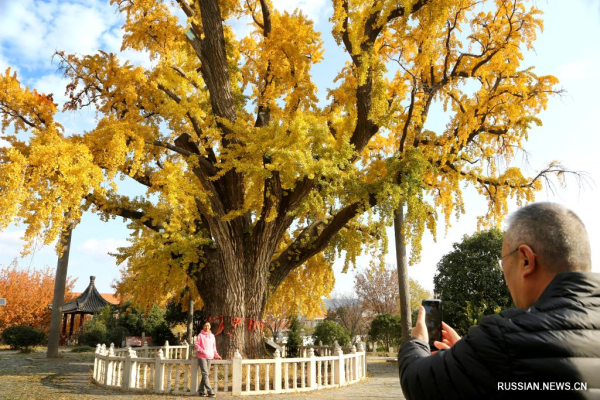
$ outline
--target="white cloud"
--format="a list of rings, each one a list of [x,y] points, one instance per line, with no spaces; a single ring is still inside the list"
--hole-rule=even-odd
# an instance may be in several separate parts
[[[0,56],[0,74],[4,75],[4,74],[6,70],[9,66],[8,60],[5,59],[1,53]],[[11,70],[14,70],[16,68],[11,68]]]
[[[151,61],[148,52],[141,52],[129,49],[126,50],[120,53],[119,57],[122,61],[129,60],[133,65],[140,66],[146,69],[151,69],[156,65],[158,60]]]
[[[97,258],[110,258],[114,263],[114,259],[107,253],[112,253],[116,252],[117,248],[120,247],[127,246],[128,242],[124,240],[117,240],[108,238],[110,239],[89,239],[79,246],[78,250],[90,256]]]
[[[6,231],[0,232],[0,254],[4,263],[14,258],[19,256],[24,243],[22,239],[25,231],[23,230],[19,230],[17,231]]]
[[[67,1],[58,1],[23,0],[19,1],[6,1],[3,5],[3,10],[1,14],[0,45],[0,57],[6,60],[11,64],[18,64],[27,69],[34,69],[42,67],[50,68],[50,61],[53,54],[56,50],[65,50],[66,52],[84,54],[93,53],[103,46],[103,33],[119,23],[122,17],[115,13],[115,8],[106,1],[99,0],[82,3]]]
[[[122,44],[123,32],[119,26],[116,26],[111,29],[104,32],[102,36],[102,41],[104,45],[103,50],[107,52],[118,53],[120,50]]]
[[[600,71],[597,66],[600,64],[600,53],[600,49],[597,49],[595,53],[587,53],[590,54],[596,54],[596,55],[583,59],[563,64],[559,66],[557,76],[561,82],[580,82],[585,81],[587,85],[592,81],[600,81]]]
[[[305,14],[316,24],[326,14],[330,8],[327,1],[323,0],[275,0],[273,4],[275,8],[281,11],[287,11],[291,13],[296,9],[300,9]]]
[[[36,243],[32,246],[30,254],[25,257],[21,257],[21,253],[25,244],[23,238],[25,231],[21,229],[11,230],[0,232],[0,264],[5,265],[9,264],[16,258],[20,267],[42,267],[46,265],[53,265],[56,263],[55,242],[47,246],[42,246]]]
[[[101,42],[102,34],[118,21],[118,17],[111,8],[97,4],[97,7],[86,5],[67,3],[62,3],[56,11],[56,15],[52,20],[52,30],[45,39],[51,49],[63,50],[69,53],[91,54],[97,51],[101,46]]]
[[[47,33],[47,25],[36,12],[37,6],[33,0],[23,0],[18,2],[14,1],[5,3],[2,15],[2,28],[0,31],[0,43],[3,53],[11,55],[11,57],[5,57],[14,63],[14,59],[35,60],[39,60],[41,53],[44,53],[45,44],[43,39]]]

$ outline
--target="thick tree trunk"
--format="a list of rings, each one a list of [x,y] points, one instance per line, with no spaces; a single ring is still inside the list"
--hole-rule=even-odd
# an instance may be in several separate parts
[[[402,330],[402,342],[407,341],[410,337],[410,330],[412,326],[412,318],[410,306],[410,297],[407,259],[405,239],[402,230],[404,222],[404,217],[403,206],[402,204],[395,210],[394,221],[394,226],[398,277],[400,304],[400,310]]]
[[[267,278],[257,281],[243,271],[250,271],[262,268],[268,270],[268,265],[249,269],[232,258],[226,256],[231,262],[224,264],[212,263],[204,267],[197,276],[198,290],[204,303],[204,309],[209,317],[212,327],[212,332],[216,335],[217,350],[224,359],[232,359],[237,349],[244,358],[262,358],[266,356],[266,352],[263,342],[262,322],[265,310],[267,287]],[[237,270],[239,273],[230,273]]]
[[[62,313],[68,267],[69,255],[73,226],[69,225],[62,233],[60,240],[62,245],[62,253],[58,260],[55,280],[54,293],[48,342],[47,358],[57,358],[59,354],[59,350],[61,331],[61,325]]]

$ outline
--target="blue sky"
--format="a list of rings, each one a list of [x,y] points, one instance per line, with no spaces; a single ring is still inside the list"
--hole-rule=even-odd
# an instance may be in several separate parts
[[[600,243],[600,229],[596,202],[599,198],[600,169],[597,152],[600,147],[600,96],[600,42],[600,6],[594,0],[579,0],[563,1],[535,1],[544,12],[545,27],[535,44],[535,50],[527,53],[523,66],[535,65],[537,74],[552,74],[559,78],[561,87],[567,91],[565,96],[551,99],[547,110],[541,115],[544,125],[532,130],[526,148],[530,153],[528,172],[532,175],[553,160],[559,160],[570,169],[588,173],[588,184],[580,189],[574,180],[569,181],[567,188],[539,193],[537,199],[559,202],[575,210],[587,225],[591,243]],[[0,72],[9,67],[17,71],[22,82],[45,93],[52,93],[59,104],[64,102],[64,82],[51,58],[55,50],[88,54],[100,49],[119,53],[123,19],[106,0],[56,0],[48,1],[26,0],[0,0]],[[119,277],[119,268],[108,253],[125,244],[128,232],[121,218],[102,223],[96,215],[86,214],[74,232],[68,275],[79,279],[74,288],[80,292],[88,285],[90,275],[97,275],[97,286],[104,292],[111,292],[110,284]],[[428,233],[424,236],[422,262],[409,268],[409,275],[431,290],[435,267],[442,255],[450,251],[453,243],[476,230],[476,216],[485,214],[487,203],[468,188],[465,192],[467,211],[457,222],[454,218],[448,231],[440,224],[437,244]],[[332,13],[330,2],[323,0],[273,0],[276,8],[290,10],[299,7],[314,20],[325,41],[325,61],[314,68],[315,81],[320,89],[319,96],[323,100],[337,72],[347,57],[331,38],[329,18]],[[23,226],[12,226],[0,234],[0,264],[7,264],[21,255]],[[77,133],[93,127],[95,116],[90,110],[58,115],[67,132]],[[21,266],[38,268],[57,265],[53,247],[38,247],[33,254],[18,260]],[[350,292],[353,285],[353,274],[340,274],[341,260],[336,265],[336,292]],[[137,64],[150,65],[144,54],[127,51],[120,55]],[[445,125],[444,114],[436,111],[430,121],[432,128]],[[594,271],[600,272],[600,256],[593,248]],[[237,34],[243,35],[247,29],[243,22],[235,25]],[[390,263],[395,263],[393,242],[386,258]],[[127,191],[135,189],[124,181],[120,187]],[[366,257],[359,260],[362,266],[369,265]]]

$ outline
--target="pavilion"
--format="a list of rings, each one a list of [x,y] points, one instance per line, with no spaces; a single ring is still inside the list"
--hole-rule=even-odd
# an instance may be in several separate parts
[[[95,286],[95,276],[90,276],[90,282],[88,288],[76,298],[64,304],[62,309],[63,317],[62,338],[72,338],[76,316],[79,315],[79,320],[78,329],[83,326],[85,315],[91,315],[99,313],[107,305],[114,307],[116,304],[106,300],[98,291]],[[69,332],[67,336],[67,326],[70,315]]]

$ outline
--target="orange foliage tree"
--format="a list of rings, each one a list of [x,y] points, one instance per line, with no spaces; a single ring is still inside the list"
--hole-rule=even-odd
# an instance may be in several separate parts
[[[48,265],[43,269],[19,268],[16,261],[6,266],[0,266],[0,297],[8,299],[6,306],[0,308],[0,332],[10,326],[27,325],[41,329],[47,333],[49,326],[51,313],[48,306],[52,301],[54,286],[54,272]],[[70,298],[75,280],[68,278],[66,288],[66,298]]]

